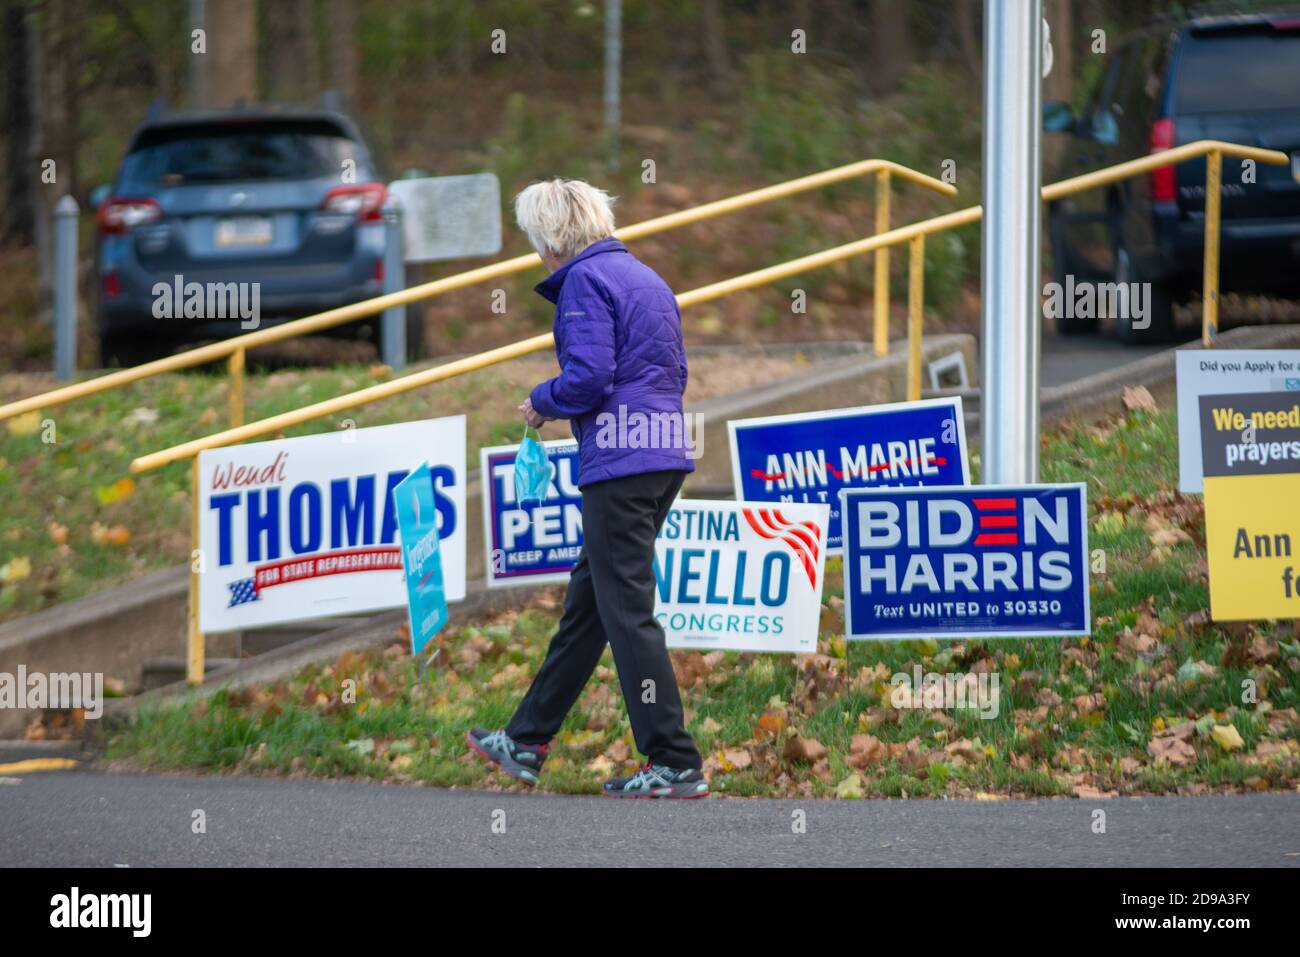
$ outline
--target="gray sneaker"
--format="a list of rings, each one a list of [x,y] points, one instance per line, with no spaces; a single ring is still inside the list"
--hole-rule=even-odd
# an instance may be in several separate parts
[[[466,740],[470,748],[486,761],[496,765],[509,776],[531,785],[536,785],[544,762],[549,752],[549,745],[529,745],[516,742],[502,730],[491,731],[477,726],[467,732]]]
[[[603,796],[619,798],[648,798],[686,799],[705,797],[709,792],[709,784],[699,769],[675,769],[664,766],[647,763],[628,777],[612,779],[604,784]]]

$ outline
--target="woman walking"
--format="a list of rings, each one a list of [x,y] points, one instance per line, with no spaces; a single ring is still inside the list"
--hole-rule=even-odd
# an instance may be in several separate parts
[[[667,414],[682,423],[682,397],[688,378],[677,299],[665,282],[615,238],[611,197],[583,181],[557,179],[528,186],[515,199],[516,219],[551,273],[535,290],[556,305],[554,331],[560,375],[536,386],[519,408],[530,427],[554,419],[567,419],[578,443],[584,543],[567,588],[563,614],[544,661],[506,729],[471,729],[466,740],[477,753],[519,780],[535,785],[548,753],[548,745],[593,672],[607,642],[611,646],[636,745],[649,759],[635,774],[605,782],[604,794],[617,797],[692,798],[708,794],[699,753],[684,726],[683,710],[662,629],[655,618],[654,542],[692,464],[684,428],[660,430],[670,440],[650,449],[620,433],[612,424]]]

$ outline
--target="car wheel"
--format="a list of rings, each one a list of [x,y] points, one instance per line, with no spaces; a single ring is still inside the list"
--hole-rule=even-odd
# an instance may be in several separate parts
[[[1062,290],[1067,289],[1069,276],[1074,275],[1077,281],[1079,277],[1076,262],[1067,238],[1061,213],[1050,213],[1049,218],[1049,231],[1052,259],[1052,281]],[[1085,318],[1066,314],[1074,310],[1064,310],[1055,319],[1056,331],[1062,335],[1079,335],[1095,333],[1099,321],[1095,315]]]
[[[118,333],[100,333],[100,363],[103,368],[129,368],[161,357],[164,353],[154,344],[149,342],[137,333]]]
[[[1124,245],[1119,245],[1115,253],[1115,283],[1129,285],[1136,284],[1149,287],[1147,302],[1147,315],[1139,320],[1131,307],[1115,318],[1117,336],[1123,343],[1135,345],[1161,343],[1171,340],[1174,326],[1173,299],[1170,287],[1167,283],[1150,280],[1145,275],[1138,262]]]

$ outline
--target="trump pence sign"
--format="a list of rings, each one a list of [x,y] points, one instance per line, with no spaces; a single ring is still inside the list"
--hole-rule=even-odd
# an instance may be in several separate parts
[[[1085,485],[1055,485],[846,490],[842,493],[845,536],[844,575],[847,638],[853,639],[905,639],[929,636],[943,638],[990,636],[1074,636],[1090,634],[1089,585]]]
[[[515,495],[514,464],[519,445],[484,448],[480,452],[486,573],[488,587],[535,584],[566,581],[580,554],[583,540],[582,531],[581,493],[576,483],[578,454],[577,441],[567,439],[544,442],[548,458],[555,468],[544,501],[518,502]]]
[[[210,450],[199,454],[200,628],[211,633],[303,619],[404,606],[407,600],[393,491],[420,463],[428,462],[437,514],[446,598],[455,601],[465,597],[465,487],[466,437],[463,415]]]
[[[816,651],[820,618],[829,507],[821,504],[795,504],[770,507],[760,504],[680,499],[672,506],[657,537],[654,570],[657,590],[655,616],[665,630],[668,646],[681,648],[810,653]]]
[[[839,491],[846,488],[933,485],[940,486],[969,484],[969,475],[961,398],[947,398],[730,421],[729,428],[735,496],[743,501],[776,503],[821,502],[830,506],[829,549],[838,554],[842,545]]]

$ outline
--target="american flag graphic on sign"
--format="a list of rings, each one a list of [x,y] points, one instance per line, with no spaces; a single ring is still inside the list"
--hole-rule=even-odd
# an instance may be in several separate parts
[[[810,521],[796,522],[787,519],[780,510],[745,508],[743,513],[750,527],[763,538],[780,540],[792,550],[804,568],[813,589],[817,590],[817,579],[818,545],[820,530],[816,523]]]
[[[259,599],[254,577],[238,580],[228,584],[231,594],[228,607],[233,607],[255,601]]]

